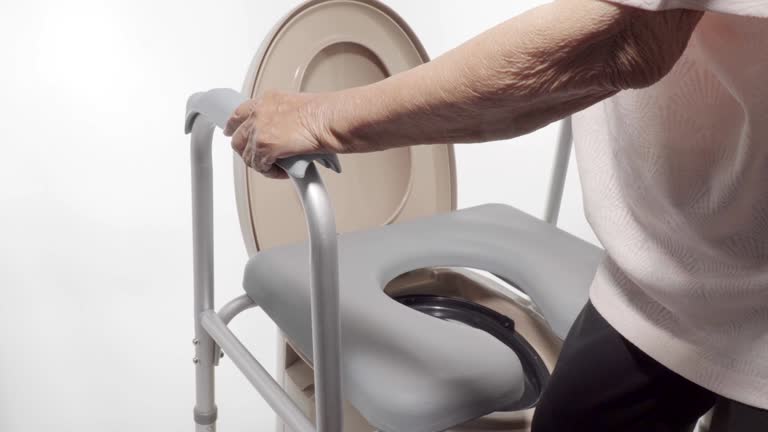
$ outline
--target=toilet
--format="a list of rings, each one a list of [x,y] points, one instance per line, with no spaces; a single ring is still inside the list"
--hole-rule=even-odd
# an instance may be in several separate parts
[[[320,92],[365,85],[417,66],[430,59],[411,28],[388,7],[374,0],[313,0],[299,6],[275,25],[253,60],[242,90],[243,95],[256,97],[268,90]],[[415,220],[456,210],[456,177],[452,144],[393,149],[369,154],[340,155],[342,175],[323,168],[321,174],[332,198],[338,233],[346,233]],[[485,308],[513,321],[515,333],[527,344],[530,362],[544,368],[544,377],[552,370],[562,343],[562,334],[558,335],[545,320],[536,306],[523,291],[487,273],[463,267],[426,267],[405,272],[391,280],[384,289],[385,294],[406,304],[431,299],[457,299]],[[269,249],[305,241],[307,237],[302,206],[289,181],[272,180],[246,168],[237,155],[234,164],[236,192],[240,223],[245,244],[250,256]],[[312,365],[293,341],[281,333],[278,343],[278,382],[310,419],[315,415]],[[529,431],[533,408],[495,412],[454,427],[451,431]],[[378,430],[348,401],[344,408],[345,432],[371,432]],[[290,432],[278,419],[277,431]]]
[[[353,432],[528,431],[538,398],[552,371],[567,332],[588,298],[588,289],[605,251],[556,227],[571,142],[569,120],[564,120],[544,222],[508,205],[490,204],[457,210],[454,156],[451,144],[419,146],[358,155],[313,154],[281,159],[275,163],[287,172],[292,181],[271,180],[247,169],[236,155],[234,173],[239,220],[249,257],[243,277],[244,293],[216,310],[213,277],[213,168],[211,150],[214,128],[224,128],[236,106],[269,90],[323,92],[368,84],[425,63],[429,58],[410,27],[389,8],[375,0],[311,0],[295,8],[274,27],[255,56],[241,92],[221,88],[193,94],[188,98],[184,129],[191,137],[193,249],[195,404],[193,415],[197,432],[215,432],[218,415],[215,399],[215,369],[223,352],[278,415],[278,432]],[[272,377],[227,326],[240,312],[259,307],[279,326],[277,380]],[[698,432],[750,431],[768,427],[765,412],[723,399],[699,426]]]

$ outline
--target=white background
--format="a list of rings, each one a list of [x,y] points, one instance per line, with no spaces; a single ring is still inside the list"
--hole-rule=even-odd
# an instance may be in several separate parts
[[[185,99],[190,93],[213,87],[238,87],[264,35],[297,1],[226,0],[216,1],[1,1],[0,6],[0,344],[0,432],[65,431],[190,431],[193,399],[190,193],[187,138],[182,131]],[[492,201],[510,203],[539,217],[543,212],[557,128],[553,126],[514,141],[457,148],[460,208]],[[434,57],[476,34],[543,1],[389,0],[389,4],[409,22]],[[229,143],[219,135],[214,153],[216,172],[216,277],[219,303],[240,293],[241,270],[246,260],[236,217]],[[219,370],[220,431],[272,431],[273,414],[227,360]],[[269,370],[275,367],[274,327],[260,311],[240,317],[232,326]],[[582,215],[578,180],[569,176],[561,226],[588,239],[594,239]]]

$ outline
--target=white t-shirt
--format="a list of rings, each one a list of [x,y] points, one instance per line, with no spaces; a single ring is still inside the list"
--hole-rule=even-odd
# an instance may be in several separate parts
[[[684,55],[669,75],[648,89],[623,92],[574,116],[575,150],[582,184],[586,216],[608,254],[599,268],[591,288],[591,298],[596,308],[623,336],[670,369],[692,381],[723,396],[759,408],[768,409],[768,18],[768,0],[609,0],[646,9],[685,8],[707,10]]]

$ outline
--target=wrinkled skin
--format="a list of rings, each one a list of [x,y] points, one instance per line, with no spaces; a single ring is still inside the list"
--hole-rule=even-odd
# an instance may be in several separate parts
[[[323,129],[328,125],[323,111],[311,112],[310,101],[323,96],[318,94],[266,92],[262,97],[249,100],[238,107],[226,126],[224,133],[232,136],[232,148],[239,153],[247,165],[273,178],[286,178],[285,173],[278,167],[273,164],[277,158],[306,153],[329,151],[321,138]]]
[[[344,153],[377,151],[393,147],[450,142],[459,143],[479,142],[514,137],[530,132],[587,107],[624,89],[648,87],[663,78],[681,56],[702,13],[688,10],[649,12],[596,0],[559,0],[506,21],[429,63],[370,85],[336,92],[309,94],[270,92],[242,104],[229,121],[224,134],[232,137],[232,146],[249,166],[270,177],[285,178],[285,173],[274,165],[278,158],[316,152]]]

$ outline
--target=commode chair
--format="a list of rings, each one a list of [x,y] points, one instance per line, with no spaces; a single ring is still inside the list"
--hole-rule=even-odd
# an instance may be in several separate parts
[[[191,96],[187,106],[186,129],[192,140],[196,368],[197,398],[194,414],[198,431],[215,431],[214,370],[222,350],[278,413],[280,432],[348,432],[527,431],[532,410],[558,354],[562,339],[583,305],[602,250],[555,227],[570,146],[569,126],[564,128],[552,183],[547,223],[509,206],[492,204],[457,211],[453,150],[451,145],[418,146],[362,155],[316,155],[279,160],[292,181],[271,180],[246,169],[239,157],[235,158],[236,192],[242,231],[250,257],[244,276],[245,294],[214,310],[211,140],[215,126],[222,127],[240,102],[270,89],[297,91],[329,91],[373,82],[428,61],[427,54],[409,27],[393,11],[373,0],[313,0],[299,7],[277,24],[253,62],[242,93],[222,88]],[[238,313],[257,306],[263,308],[281,329],[278,380],[273,379],[226,326]]]

